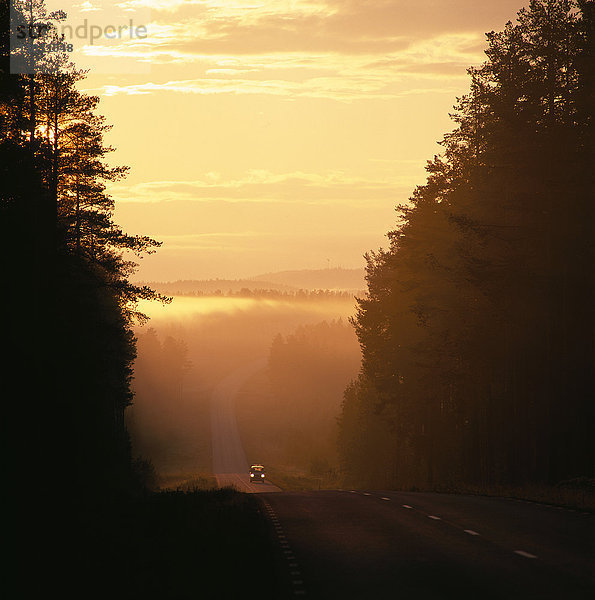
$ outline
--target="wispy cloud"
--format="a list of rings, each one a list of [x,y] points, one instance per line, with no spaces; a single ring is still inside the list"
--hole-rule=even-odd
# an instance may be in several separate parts
[[[270,243],[271,239],[282,237],[282,234],[278,234],[254,231],[243,231],[231,232],[216,232],[185,234],[161,235],[160,240],[169,251],[178,250],[207,250],[233,246],[235,249],[239,250],[247,246],[253,247],[256,241],[262,245]]]
[[[485,41],[481,24],[492,23],[500,14],[510,16],[518,10],[518,0],[508,0],[479,4],[474,0],[420,0],[413,4],[408,0],[233,0],[124,0],[114,5],[120,11],[143,9],[151,14],[147,38],[106,40],[79,49],[85,60],[133,61],[151,67],[152,81],[130,86],[109,86],[102,91],[107,95],[124,94],[149,94],[161,91],[203,94],[260,94],[300,97],[319,97],[350,101],[369,97],[389,99],[395,97],[406,87],[421,89],[426,86],[432,94],[441,86],[445,94],[460,90],[466,67],[483,62]],[[84,1],[83,10],[96,8],[93,3]],[[443,86],[445,80],[452,80],[453,86]],[[432,85],[438,79],[440,86]]]
[[[175,0],[141,0],[152,9],[156,23],[175,25],[179,34],[172,42],[185,43],[192,38],[194,52],[242,54],[249,53],[300,52],[385,53],[404,49],[411,41],[452,33],[476,32],[502,14],[508,18],[520,8],[519,0],[505,0],[478,4],[476,0],[419,0],[413,4],[410,0],[335,0],[299,1],[262,0],[258,2],[237,0],[232,2],[207,0],[190,2]]]
[[[214,200],[232,202],[282,203],[319,204],[323,202],[355,202],[380,200],[389,202],[395,198],[395,192],[410,188],[411,176],[395,176],[390,179],[373,181],[349,176],[341,172],[329,173],[325,175],[302,172],[275,174],[261,169],[247,172],[244,177],[237,179],[227,179],[215,173],[207,174],[201,179],[190,181],[153,181],[128,185],[124,183],[115,184],[109,189],[119,202],[130,203],[147,203],[181,201],[205,202]]]
[[[104,58],[134,59],[153,66],[151,80],[130,84],[105,86],[100,92],[111,97],[118,94],[141,95],[163,92],[202,94],[257,94],[281,96],[292,98],[323,98],[345,101],[398,98],[406,94],[439,93],[454,95],[459,93],[469,65],[483,62],[479,33],[453,33],[407,42],[400,51],[359,53],[325,52],[315,49],[287,52],[241,54],[209,53],[197,46],[196,38],[177,35],[175,26],[161,26],[144,40],[123,40],[120,44],[86,46],[83,50],[89,57]],[[195,76],[172,78],[172,71],[187,75],[190,71]]]
[[[97,12],[101,10],[101,9],[90,2],[89,1],[85,1],[79,5],[74,5],[76,9],[77,8],[83,13],[93,12]]]
[[[302,83],[281,80],[265,80],[258,81],[242,79],[225,80],[221,79],[204,79],[172,81],[161,83],[149,82],[140,84],[122,85],[107,85],[102,88],[105,96],[113,96],[122,94],[131,95],[144,95],[157,92],[170,92],[207,95],[218,94],[244,94],[284,96],[294,98],[323,98],[341,101],[350,101],[364,99],[389,99],[412,95],[433,94],[446,94],[451,96],[460,90],[456,87],[420,87],[401,90],[391,90],[387,87],[365,78],[347,80],[343,79],[339,81],[331,78],[318,78]]]

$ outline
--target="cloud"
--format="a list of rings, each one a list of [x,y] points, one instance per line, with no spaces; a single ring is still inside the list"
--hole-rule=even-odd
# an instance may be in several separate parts
[[[169,251],[176,250],[202,250],[215,249],[225,247],[233,247],[239,250],[247,246],[253,247],[256,241],[262,245],[270,244],[273,238],[282,238],[284,234],[275,234],[270,232],[246,231],[226,232],[215,232],[203,233],[160,235],[160,240]]]
[[[195,60],[200,63],[192,70],[201,72],[200,78],[153,81],[124,85],[107,85],[102,90],[104,95],[143,95],[159,92],[171,92],[193,94],[255,94],[281,96],[292,98],[323,98],[349,102],[362,99],[391,99],[413,94],[436,93],[454,95],[460,94],[462,81],[467,78],[466,69],[470,64],[481,62],[481,56],[468,54],[466,50],[473,35],[433,39],[412,46],[408,52],[384,56],[380,59],[371,56],[355,57],[293,54],[287,55],[239,57],[222,55],[186,57],[182,55],[172,56],[164,60]],[[127,55],[116,48],[94,47],[91,51],[98,55],[109,53]],[[165,56],[160,48],[155,48],[153,57],[157,62]],[[135,52],[140,56],[147,56],[146,51],[128,46],[128,53]]]
[[[437,87],[431,81],[451,79],[455,84],[445,87],[444,93],[459,94],[467,66],[483,63],[485,43],[484,31],[500,27],[519,10],[518,0],[479,3],[471,0],[421,0],[413,4],[408,0],[321,0],[299,1],[263,0],[126,0],[116,5],[119,10],[148,10],[152,15],[147,38],[114,40],[83,47],[81,51],[87,59],[132,60],[151,68],[153,81],[133,86],[109,86],[104,91],[106,95],[124,94],[141,95],[162,91],[202,94],[261,94],[294,97],[331,98],[344,101],[371,98],[388,99],[398,97],[405,86],[419,90],[427,84],[433,94]]]
[[[94,5],[90,2],[89,1],[85,1],[79,5],[75,5],[75,8],[77,8],[82,12],[97,12],[101,10],[100,8]]]
[[[208,53],[201,46],[204,40],[193,37],[188,30],[178,34],[176,25],[161,25],[144,40],[123,40],[119,44],[87,46],[84,51],[87,55],[97,57],[134,58],[152,66],[152,81],[129,85],[106,86],[102,91],[109,96],[120,94],[143,95],[159,92],[170,92],[200,94],[260,94],[299,98],[325,98],[348,102],[361,99],[389,99],[403,96],[406,88],[419,95],[426,86],[428,93],[460,94],[467,67],[483,62],[481,35],[477,33],[451,33],[407,42],[399,51],[358,53],[324,52],[320,50],[244,54]],[[172,78],[172,71],[176,66],[180,74],[193,73],[193,78]]]
[[[245,0],[127,0],[117,5],[120,10],[142,7],[152,13],[147,38],[114,40],[104,44],[88,45],[80,50],[94,64],[106,60],[133,61],[151,68],[151,81],[126,85],[105,86],[103,95],[145,95],[157,93],[264,95],[288,98],[322,98],[345,102],[370,99],[392,99],[420,93],[460,95],[467,77],[466,68],[483,63],[485,43],[483,31],[501,26],[506,19],[513,17],[519,6],[510,0],[478,4],[469,0],[420,0],[414,4],[407,0],[315,0],[299,2],[274,0],[249,1]]]
[[[284,96],[292,98],[322,98],[343,101],[349,101],[365,99],[392,99],[409,95],[436,94],[454,95],[460,91],[460,87],[421,87],[398,90],[392,90],[383,83],[370,78],[316,78],[302,83],[283,80],[207,79],[172,81],[161,83],[150,82],[138,84],[122,85],[106,85],[102,88],[104,96],[127,95],[144,95],[156,92],[169,92],[206,95],[219,94],[240,94]]]
[[[205,202],[216,201],[251,203],[283,203],[318,204],[326,202],[356,203],[364,201],[393,201],[396,193],[411,189],[411,177],[407,175],[396,175],[386,180],[369,180],[348,176],[341,172],[329,173],[325,175],[301,172],[276,174],[263,170],[254,170],[246,173],[241,179],[225,179],[216,174],[206,174],[201,180],[185,181],[156,181],[133,184],[118,183],[111,186],[110,191],[118,202],[131,203],[147,203],[181,201]]]
[[[413,3],[409,0],[329,0],[314,2],[282,2],[278,0],[255,2],[227,2],[217,1],[191,2],[165,2],[161,0],[148,0],[156,23],[174,25],[179,34],[170,40],[170,48],[179,49],[183,46],[195,53],[257,54],[279,52],[334,52],[363,54],[392,52],[405,49],[412,41],[448,33],[483,32],[502,27],[521,8],[522,0],[506,0],[479,3],[475,0],[419,0]]]

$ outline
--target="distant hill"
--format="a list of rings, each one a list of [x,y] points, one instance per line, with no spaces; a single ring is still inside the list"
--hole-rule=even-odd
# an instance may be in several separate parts
[[[208,280],[181,280],[166,282],[142,282],[141,285],[147,285],[160,293],[173,295],[180,294],[190,294],[199,292],[205,294],[214,294],[220,292],[223,294],[230,292],[238,292],[243,289],[260,289],[273,290],[281,292],[289,292],[296,289],[290,286],[266,281],[257,281],[250,279],[229,280],[225,279],[210,279]]]
[[[237,293],[243,289],[253,290],[257,289],[284,292],[292,292],[300,290],[324,290],[358,292],[366,288],[363,269],[349,269],[336,268],[332,269],[308,270],[298,270],[264,274],[245,279],[236,279],[182,280],[163,282],[156,281],[150,282],[140,282],[141,285],[147,285],[161,293],[170,295],[199,293],[208,294],[220,293],[225,294],[229,292]]]
[[[340,290],[362,290],[366,288],[364,276],[364,269],[353,269],[334,268],[330,269],[308,270],[295,270],[272,273],[268,273],[256,276],[250,279],[257,282],[264,282],[264,281],[291,286],[295,288],[313,290],[317,289]]]

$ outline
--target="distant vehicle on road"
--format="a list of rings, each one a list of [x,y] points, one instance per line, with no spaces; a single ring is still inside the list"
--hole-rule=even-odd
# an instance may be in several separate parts
[[[250,482],[252,483],[257,482],[264,483],[265,477],[265,473],[264,466],[259,464],[255,464],[250,467]]]

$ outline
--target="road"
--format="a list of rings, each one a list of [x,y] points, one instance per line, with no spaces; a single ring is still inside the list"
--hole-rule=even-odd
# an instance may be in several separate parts
[[[593,563],[594,515],[509,499],[443,494],[387,492],[352,490],[272,494],[261,496],[270,519],[280,564],[282,597],[333,598],[367,600],[399,599],[436,600],[469,598],[487,600],[581,600],[595,598],[595,587]]]
[[[265,360],[257,360],[226,376],[214,389],[211,398],[213,471],[220,486],[233,486],[242,492],[259,493],[269,520],[277,561],[279,598],[307,597],[320,599],[361,600],[459,600],[469,598],[485,600],[583,600],[595,598],[595,570],[594,565],[595,515],[510,499],[444,494],[340,490],[312,492],[283,492],[272,484],[250,484],[248,465],[235,419],[234,398],[244,382],[265,365]]]
[[[256,484],[251,484],[249,476],[249,468],[237,426],[234,407],[234,398],[245,382],[253,375],[264,368],[266,364],[266,359],[258,359],[230,373],[216,385],[211,394],[211,428],[212,450],[212,470],[220,487],[232,486],[240,491],[249,493],[278,492],[282,490],[268,482]]]

